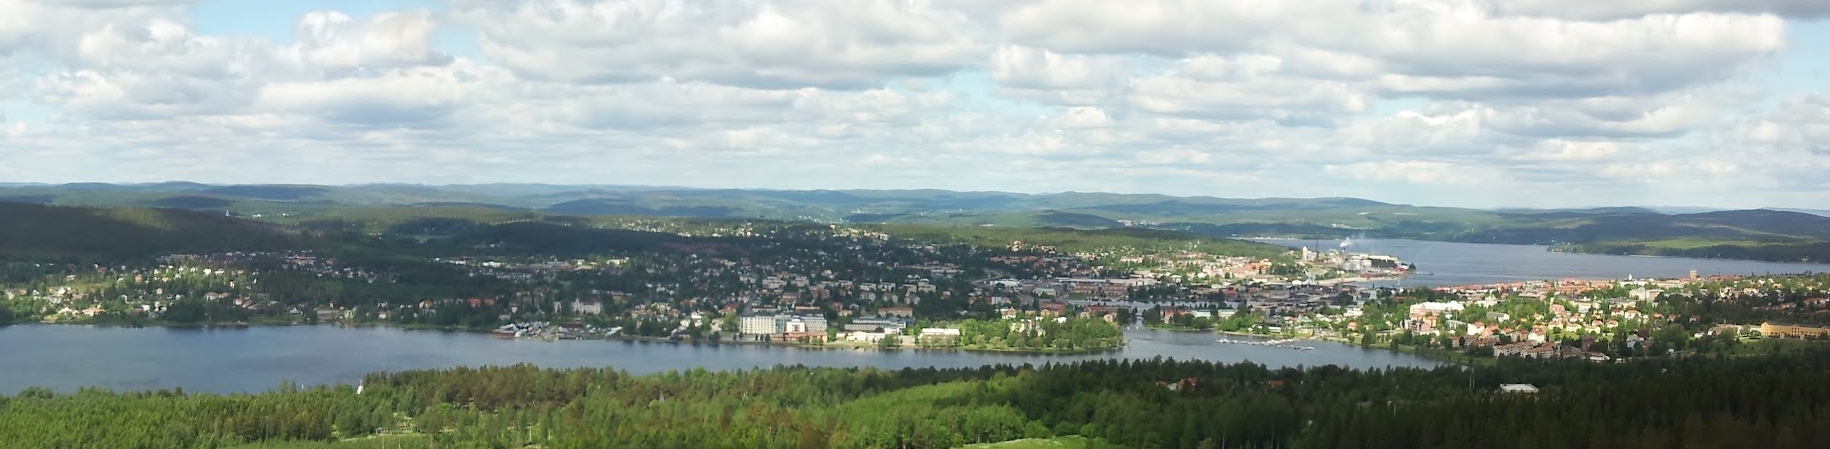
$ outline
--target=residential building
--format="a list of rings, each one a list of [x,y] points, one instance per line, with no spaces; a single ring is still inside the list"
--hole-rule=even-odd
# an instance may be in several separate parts
[[[921,336],[927,337],[934,336],[946,336],[957,337],[961,335],[961,330],[956,328],[923,328],[921,331]]]
[[[583,315],[601,315],[603,312],[602,303],[597,301],[589,300],[576,300],[570,304],[571,310],[575,313]]]
[[[771,335],[776,333],[775,317],[771,315],[761,315],[757,316],[745,316],[740,318],[739,323],[739,333],[743,335]]]
[[[739,321],[739,334],[756,336],[763,335],[804,334],[823,333],[827,332],[828,323],[824,317],[818,316],[781,314],[755,315],[741,317]]]
[[[1760,330],[1763,336],[1781,338],[1830,338],[1830,328],[1811,326],[1778,324],[1767,322],[1760,325]]]

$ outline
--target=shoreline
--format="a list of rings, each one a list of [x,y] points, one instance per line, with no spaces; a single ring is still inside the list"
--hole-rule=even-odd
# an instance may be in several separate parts
[[[1646,249],[1641,251],[1609,251],[1605,249],[1588,248],[1584,246],[1594,244],[1532,243],[1509,243],[1431,239],[1416,237],[1382,237],[1367,240],[1384,240],[1483,245],[1535,247],[1547,252],[1567,254],[1630,257],[1677,259],[1694,259],[1712,261],[1747,262],[1805,265],[1819,265],[1827,263],[1820,261],[1751,257],[1717,257],[1697,255],[1671,254],[1659,254],[1654,251],[1668,247],[1651,246],[1657,241],[1643,242],[1622,242],[1623,245],[1642,245]],[[1315,239],[1292,237],[1254,236],[1252,237],[1230,237],[1235,239],[1274,244],[1278,244],[1271,241],[1309,241]],[[1752,246],[1729,243],[1725,246],[1748,247]]]
[[[1329,342],[1366,350],[1375,350],[1410,356],[1457,366],[1491,365],[1495,359],[1491,357],[1479,357],[1451,354],[1445,355],[1436,350],[1425,350],[1414,346],[1364,345],[1341,337],[1287,336],[1228,331],[1216,331],[1220,335],[1268,339],[1293,338],[1299,340],[1309,340]]]
[[[1331,342],[1367,350],[1375,350],[1411,356],[1452,365],[1466,367],[1480,365],[1491,365],[1497,359],[1493,357],[1480,357],[1461,355],[1444,355],[1435,350],[1424,350],[1415,346],[1401,345],[1395,347],[1391,345],[1365,345],[1340,337],[1327,337],[1323,338],[1311,337],[1318,340]]]
[[[1144,325],[1143,327],[1150,330],[1173,332],[1193,333],[1198,332],[1216,332],[1213,328],[1199,328],[1176,326],[1152,325]]]
[[[658,343],[709,346],[731,345],[773,347],[809,350],[842,350],[891,352],[904,350],[985,353],[990,354],[1048,356],[1068,356],[1118,352],[1129,346],[1129,342],[1115,347],[1091,349],[1059,350],[1003,349],[980,348],[907,346],[895,348],[883,348],[872,345],[849,346],[843,345],[788,343],[740,340],[725,340],[713,341],[625,335],[613,335],[595,338],[544,340],[537,338],[502,338],[493,336],[490,330],[459,327],[416,325],[403,325],[388,323],[243,323],[143,324],[135,323],[71,321],[63,322],[40,322],[14,323],[20,325],[112,327],[117,328],[154,328],[200,330],[214,330],[218,329],[243,330],[258,327],[297,327],[326,326],[342,328],[388,328],[409,331],[431,331],[478,334],[504,340],[525,340],[549,342],[566,341],[619,341],[627,343]]]
[[[607,339],[616,339],[628,342],[641,342],[704,345],[716,346],[726,344],[813,350],[844,350],[889,352],[910,350],[917,351],[988,353],[996,354],[1058,356],[1083,355],[1122,351],[1128,344],[1108,348],[1061,350],[1039,350],[1010,348],[1004,349],[981,348],[902,346],[895,348],[883,348],[873,344],[848,345],[822,344],[784,343],[738,340],[723,340],[716,342],[707,341],[675,340],[658,337],[611,337]]]
[[[883,348],[872,345],[848,346],[844,345],[787,343],[741,340],[726,340],[712,341],[624,335],[613,335],[600,338],[572,339],[567,341],[620,341],[626,343],[660,343],[680,345],[709,346],[733,345],[826,351],[842,350],[879,352],[912,351],[955,352],[1021,356],[1074,356],[1121,352],[1129,346],[1129,341],[1117,347],[1067,350],[1048,350],[905,346],[896,348]],[[31,322],[12,325],[62,325],[131,328],[145,328],[158,327],[170,329],[213,330],[219,329],[242,330],[258,327],[325,326],[363,328],[389,328],[410,331],[433,331],[490,335],[490,330],[422,325],[403,325],[388,323],[321,323],[315,324],[293,323],[207,323],[185,324],[145,324],[102,322]],[[1148,331],[1183,333],[1211,333],[1219,335],[1267,339],[1293,338],[1331,342],[1364,349],[1385,351],[1460,366],[1468,366],[1482,362],[1477,357],[1444,356],[1436,351],[1424,351],[1414,347],[1393,348],[1387,345],[1368,346],[1337,337],[1302,337],[1204,329],[1168,328],[1145,326]],[[507,338],[503,340],[523,340],[548,341],[535,338]]]

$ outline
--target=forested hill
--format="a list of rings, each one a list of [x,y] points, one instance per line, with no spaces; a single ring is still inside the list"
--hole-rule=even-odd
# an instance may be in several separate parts
[[[1066,365],[905,370],[780,368],[743,372],[691,371],[643,376],[596,368],[549,370],[525,366],[377,374],[364,378],[362,390],[347,386],[301,390],[291,386],[259,395],[188,395],[181,392],[112,393],[92,389],[65,396],[34,388],[0,401],[0,448],[86,447],[327,449],[396,447],[509,448],[951,449],[977,443],[1074,435],[1095,439],[1088,446],[1138,448],[1368,449],[1373,448],[1613,449],[1734,448],[1804,449],[1830,447],[1830,353],[1816,348],[1756,357],[1664,359],[1615,364],[1507,359],[1495,366],[1353,370],[1332,366],[1272,369],[1260,365],[1164,360],[1089,361]],[[1505,383],[1528,383],[1542,389],[1538,394],[1497,393]]]
[[[164,209],[99,209],[0,202],[0,258],[105,262],[126,258],[146,258],[175,253],[199,253],[233,251],[266,251],[304,248],[306,238],[299,233],[271,223],[231,218],[216,214]]]
[[[1572,251],[1796,261],[1830,261],[1830,217],[1770,209],[1683,213],[1640,207],[1541,209],[1479,209],[1406,205],[1353,198],[1254,198],[1182,197],[1152,194],[963,192],[936,190],[824,190],[802,191],[610,186],[486,185],[219,186],[188,183],[134,184],[0,185],[0,200],[65,206],[177,208],[295,223],[331,221],[352,215],[393,213],[402,210],[433,210],[488,217],[613,216],[802,221],[861,224],[910,224],[969,227],[1102,229],[1107,228],[1150,228],[1188,231],[1214,237],[1389,238],[1486,243],[1561,245]]]

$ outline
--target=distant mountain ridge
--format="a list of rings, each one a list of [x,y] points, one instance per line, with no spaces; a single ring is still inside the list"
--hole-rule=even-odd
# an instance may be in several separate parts
[[[1386,206],[1390,204],[1355,198],[1257,198],[1180,197],[1164,195],[1073,192],[1034,194],[987,191],[963,192],[929,189],[905,190],[812,190],[712,189],[608,185],[481,184],[473,185],[372,184],[337,186],[305,185],[215,185],[185,182],[166,182],[142,184],[74,183],[55,185],[35,184],[0,187],[0,200],[58,205],[173,208],[234,211],[244,206],[254,210],[277,209],[271,205],[322,203],[356,205],[474,204],[574,214],[649,215],[710,217],[806,219],[841,222],[854,215],[890,217],[930,217],[940,213],[980,215],[1076,209],[1154,215],[1194,214],[1252,210],[1323,209],[1335,207]]]
[[[864,189],[830,190],[724,189],[619,185],[488,184],[438,185],[385,183],[332,186],[295,184],[221,185],[177,181],[136,184],[86,183],[46,184],[14,183],[0,185],[0,197],[25,197],[45,199],[47,203],[79,202],[98,192],[135,192],[145,194],[137,198],[124,195],[100,200],[126,202],[145,198],[162,199],[167,194],[220,198],[228,201],[325,202],[376,205],[404,205],[426,203],[467,203],[531,209],[544,209],[582,201],[637,204],[658,199],[707,202],[764,201],[766,206],[793,209],[830,208],[901,208],[931,211],[975,211],[1010,212],[1085,209],[1148,214],[1209,213],[1218,212],[1408,207],[1482,211],[1500,214],[1577,212],[1582,213],[1651,213],[1673,215],[1718,212],[1722,209],[1674,206],[1531,209],[1505,208],[1483,209],[1412,206],[1351,197],[1302,198],[1236,198],[1091,192],[1021,193],[995,191],[955,191],[932,189],[883,190]],[[1830,210],[1765,208],[1756,210],[1790,211],[1816,215],[1830,214]]]
[[[137,207],[182,209],[306,224],[354,208],[430,208],[453,213],[516,212],[592,216],[658,216],[698,218],[803,220],[827,223],[934,224],[960,226],[1057,227],[1084,229],[1140,227],[1189,231],[1216,237],[1258,237],[1342,238],[1351,236],[1473,242],[1560,245],[1612,245],[1610,251],[1656,251],[1635,246],[1657,241],[1661,247],[1689,250],[1724,245],[1789,245],[1830,240],[1830,216],[1775,209],[1727,210],[1663,206],[1550,209],[1479,209],[1404,205],[1359,198],[1236,198],[1083,192],[1029,194],[996,191],[715,189],[614,185],[479,184],[467,185],[374,184],[335,186],[307,185],[214,185],[184,182],[144,184],[77,183],[58,185],[14,185],[0,188],[0,201],[72,206]]]
[[[1821,216],[1830,217],[1830,209],[1817,209],[1795,208],[1785,208],[1769,207],[1762,209],[1773,210],[1802,213]]]

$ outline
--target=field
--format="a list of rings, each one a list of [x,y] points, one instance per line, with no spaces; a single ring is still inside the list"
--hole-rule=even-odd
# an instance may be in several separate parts
[[[969,449],[1082,449],[1086,448],[1105,449],[1124,449],[1124,447],[1101,440],[1091,440],[1078,436],[1066,436],[1044,439],[1026,439],[995,443],[969,445],[963,447]]]
[[[348,439],[335,442],[313,441],[264,442],[232,447],[232,449],[391,449],[428,447],[429,439],[422,435],[390,435],[364,438]]]

